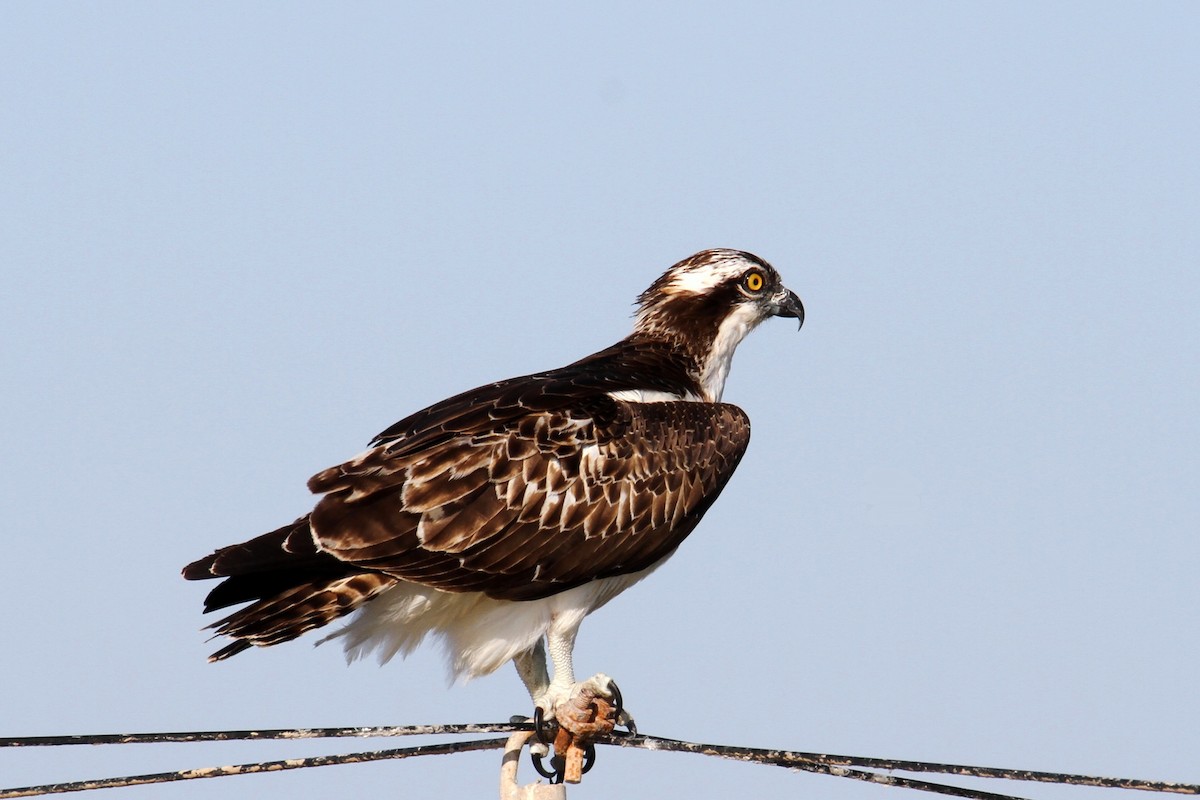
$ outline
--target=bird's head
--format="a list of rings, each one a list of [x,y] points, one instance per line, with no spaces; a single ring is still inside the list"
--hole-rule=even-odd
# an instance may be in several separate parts
[[[774,268],[753,254],[731,249],[712,249],[699,252],[673,265],[639,296],[633,335],[668,341],[685,352],[696,364],[696,377],[705,395],[702,399],[714,402],[720,400],[733,352],[742,339],[762,321],[773,316],[795,318],[803,325],[804,309],[798,296],[785,287]]]

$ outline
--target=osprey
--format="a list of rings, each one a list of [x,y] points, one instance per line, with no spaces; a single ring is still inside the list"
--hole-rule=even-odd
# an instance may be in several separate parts
[[[209,658],[223,660],[251,647],[282,643],[355,611],[357,616],[327,639],[342,638],[349,659],[375,651],[382,661],[411,652],[430,633],[442,638],[456,679],[484,675],[513,660],[538,710],[549,716],[583,684],[611,698],[617,687],[603,674],[576,685],[571,654],[582,619],[652,572],[674,553],[720,494],[746,450],[751,430],[742,409],[720,402],[734,349],[751,330],[771,315],[804,320],[804,307],[769,264],[746,251],[704,250],[672,266],[640,295],[632,333],[622,341],[565,367],[485,385],[420,410],[379,434],[364,453],[314,476],[307,486],[320,497],[311,513],[270,533],[224,548],[183,568],[186,579],[225,578],[206,597],[205,612],[250,602],[210,627],[234,640]],[[554,667],[553,680],[547,672],[546,650]]]

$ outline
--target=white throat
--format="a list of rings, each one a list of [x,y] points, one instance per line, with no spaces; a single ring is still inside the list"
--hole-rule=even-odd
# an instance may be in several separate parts
[[[737,346],[762,320],[761,313],[754,305],[747,303],[738,305],[732,313],[720,324],[707,359],[701,366],[700,384],[704,395],[703,399],[709,402],[720,402],[734,352]]]

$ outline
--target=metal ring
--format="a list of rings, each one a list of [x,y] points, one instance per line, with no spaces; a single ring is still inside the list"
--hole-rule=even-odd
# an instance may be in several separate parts
[[[596,749],[594,744],[589,742],[585,748],[584,764],[583,765],[581,774],[585,774],[591,770],[594,765],[596,758]]]
[[[547,779],[552,783],[562,783],[564,776],[562,770],[547,770],[543,764],[542,759],[537,756],[531,750],[530,754],[535,770],[543,777]],[[552,767],[557,759],[553,758],[551,760]]]
[[[612,695],[614,710],[614,716],[619,717],[623,710],[623,697],[617,683],[610,678],[609,681],[609,687]]]
[[[553,745],[556,731],[554,729],[557,723],[553,722],[547,723],[544,717],[544,713],[542,708],[539,706],[535,708],[533,720],[534,733],[538,742],[549,747]]]

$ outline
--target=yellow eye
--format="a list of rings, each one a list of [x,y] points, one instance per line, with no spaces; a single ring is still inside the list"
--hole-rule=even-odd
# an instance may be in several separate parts
[[[762,273],[757,271],[752,271],[747,274],[744,279],[744,284],[747,289],[752,292],[758,292],[763,288],[764,282],[764,278]]]

